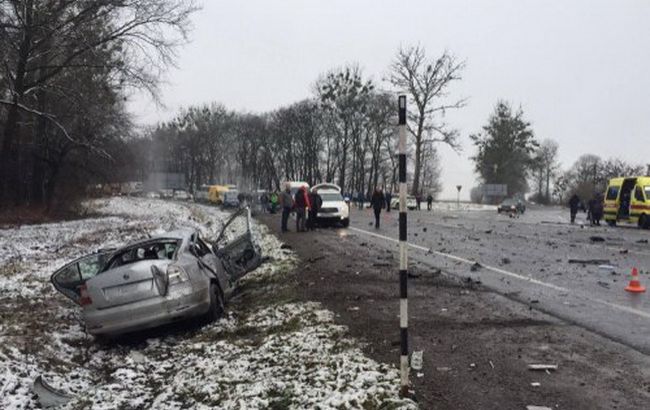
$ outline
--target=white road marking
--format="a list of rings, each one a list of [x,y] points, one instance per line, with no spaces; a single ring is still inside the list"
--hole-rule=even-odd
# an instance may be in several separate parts
[[[597,303],[628,313],[634,314],[650,320],[650,313],[648,312],[617,304],[596,298],[592,298],[585,295],[578,294],[566,288],[538,280],[531,277],[504,270],[499,268],[481,264],[483,268],[499,274],[551,289],[564,293],[587,299],[588,300]],[[453,260],[472,265],[478,261],[468,259],[454,255],[438,251],[415,244],[407,243],[411,248],[430,253]],[[398,240],[376,233],[353,227],[349,227],[348,229],[367,235],[395,243],[399,243]]]

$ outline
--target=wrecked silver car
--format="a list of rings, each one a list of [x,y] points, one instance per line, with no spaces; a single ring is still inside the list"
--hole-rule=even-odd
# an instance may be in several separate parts
[[[261,263],[261,251],[251,232],[250,210],[246,208],[234,214],[225,224],[217,240],[209,244],[204,241],[196,230],[186,229],[166,233],[130,244],[119,249],[102,250],[75,260],[55,272],[50,278],[56,289],[82,307],[82,314],[88,333],[110,337],[193,317],[202,316],[209,320],[215,320],[222,313],[225,302],[236,287],[239,279]]]

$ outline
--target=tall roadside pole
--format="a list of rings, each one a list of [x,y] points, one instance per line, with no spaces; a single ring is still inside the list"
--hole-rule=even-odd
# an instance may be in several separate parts
[[[409,362],[408,339],[408,309],[407,286],[408,277],[407,272],[407,195],[406,172],[407,133],[406,124],[406,95],[399,95],[398,100],[399,119],[398,123],[399,141],[398,145],[399,173],[399,252],[400,256],[399,267],[400,291],[400,342],[401,346],[400,367],[400,394],[405,397],[409,394]]]

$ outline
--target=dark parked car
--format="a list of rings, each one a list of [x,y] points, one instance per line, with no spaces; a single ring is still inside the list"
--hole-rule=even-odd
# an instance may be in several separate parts
[[[227,221],[218,238],[213,243],[207,243],[195,229],[184,229],[166,233],[132,243],[118,249],[102,250],[75,260],[58,270],[52,275],[51,280],[56,289],[82,307],[82,315],[88,332],[95,335],[114,336],[192,317],[202,316],[211,321],[220,316],[226,301],[236,287],[239,279],[261,264],[261,251],[251,232],[250,209],[244,208],[237,212]]]
[[[505,199],[498,207],[497,211],[500,213],[504,212],[505,213],[516,213],[523,214],[526,209],[525,205],[522,200],[510,199]]]

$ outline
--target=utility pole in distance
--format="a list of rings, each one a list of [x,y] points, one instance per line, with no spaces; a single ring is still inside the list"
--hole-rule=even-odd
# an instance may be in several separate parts
[[[404,397],[408,396],[409,390],[409,362],[408,339],[408,309],[407,286],[408,277],[407,272],[407,201],[406,164],[407,139],[406,120],[406,96],[401,94],[398,98],[398,104],[399,118],[398,123],[399,141],[398,145],[399,175],[399,252],[400,256],[399,267],[400,293],[400,342],[401,346],[400,367],[400,394]]]

